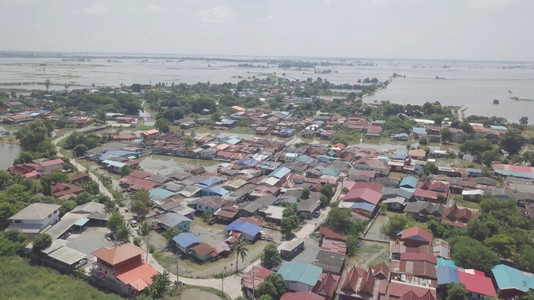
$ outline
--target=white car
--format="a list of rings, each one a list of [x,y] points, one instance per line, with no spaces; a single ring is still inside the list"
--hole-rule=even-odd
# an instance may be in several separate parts
[[[136,220],[132,219],[131,221],[130,219],[130,226],[134,228],[138,226],[138,222]]]

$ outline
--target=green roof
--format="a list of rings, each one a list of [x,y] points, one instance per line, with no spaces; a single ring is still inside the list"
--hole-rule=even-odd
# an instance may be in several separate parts
[[[283,277],[285,281],[289,281],[300,282],[311,286],[315,286],[322,272],[322,268],[310,264],[298,263],[292,263],[284,262],[277,273]]]

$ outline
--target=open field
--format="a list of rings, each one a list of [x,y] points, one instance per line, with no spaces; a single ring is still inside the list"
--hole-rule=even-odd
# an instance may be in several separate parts
[[[3,265],[0,269],[0,293],[2,299],[70,299],[75,294],[77,299],[123,299],[114,294],[101,291],[81,280],[73,278],[46,267],[29,265],[29,261],[23,258],[16,256],[9,256],[7,257],[0,257],[0,265]]]

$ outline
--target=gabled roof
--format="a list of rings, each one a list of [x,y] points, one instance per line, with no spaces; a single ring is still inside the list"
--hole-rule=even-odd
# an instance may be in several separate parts
[[[516,289],[526,293],[530,290],[534,288],[534,274],[518,270],[518,269],[502,264],[500,264],[493,267],[492,272],[498,287],[501,290],[512,289]]]
[[[173,237],[173,241],[183,248],[187,248],[193,245],[197,244],[202,243],[202,240],[201,240],[195,235],[193,233],[185,232],[186,233],[181,233]]]
[[[136,256],[143,254],[145,251],[141,248],[130,243],[128,243],[112,248],[104,247],[92,252],[92,255],[105,262],[111,265],[115,265]]]
[[[157,217],[157,221],[162,223],[163,224],[168,227],[174,227],[179,224],[183,222],[191,222],[192,220],[180,214],[173,212],[167,212],[162,215]]]
[[[57,159],[49,160],[41,162],[38,164],[42,167],[44,167],[56,165],[62,164],[65,162],[62,159],[58,158]]]
[[[312,292],[313,292],[320,295],[325,295],[330,299],[332,299],[334,295],[338,283],[340,278],[340,276],[329,273],[322,273],[319,280],[312,290]]]
[[[343,201],[363,201],[376,205],[378,204],[382,196],[382,194],[370,188],[353,188],[343,197]]]
[[[14,215],[9,218],[9,220],[44,220],[49,215],[60,208],[62,205],[51,204],[39,203],[35,203],[29,205]]]
[[[407,176],[402,179],[400,185],[399,183],[399,187],[403,187],[416,188],[418,183],[418,179],[416,177],[412,176]]]
[[[413,240],[424,241],[430,243],[432,242],[433,238],[431,233],[425,230],[418,226],[410,228],[402,230],[402,237],[401,235],[402,240],[408,239]]]
[[[262,231],[262,227],[255,225],[245,221],[235,221],[230,224],[224,228],[224,230],[229,231],[236,231],[247,234],[253,236],[255,236]]]
[[[190,248],[190,250],[194,252],[199,256],[204,256],[216,251],[216,249],[210,245],[206,243],[200,243]]]
[[[298,263],[292,263],[284,262],[280,268],[278,272],[284,279],[285,281],[289,281],[300,282],[310,286],[315,286],[322,272],[321,268],[310,264]]]
[[[485,276],[483,272],[476,270],[466,270],[462,271],[458,271],[459,281],[465,285],[466,290],[472,292],[485,295],[492,297],[496,297],[497,296],[491,279]]]
[[[301,291],[299,292],[287,292],[281,296],[280,300],[324,300],[325,298],[321,296],[311,292],[307,292]]]

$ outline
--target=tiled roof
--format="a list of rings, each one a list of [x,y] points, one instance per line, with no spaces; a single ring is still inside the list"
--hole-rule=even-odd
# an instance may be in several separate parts
[[[128,243],[112,248],[104,247],[92,252],[92,255],[105,262],[111,265],[115,265],[136,256],[143,254],[145,251],[141,248],[130,243]]]
[[[42,220],[52,213],[57,210],[61,207],[60,205],[52,204],[39,203],[35,203],[29,205],[8,219],[13,220]]]

